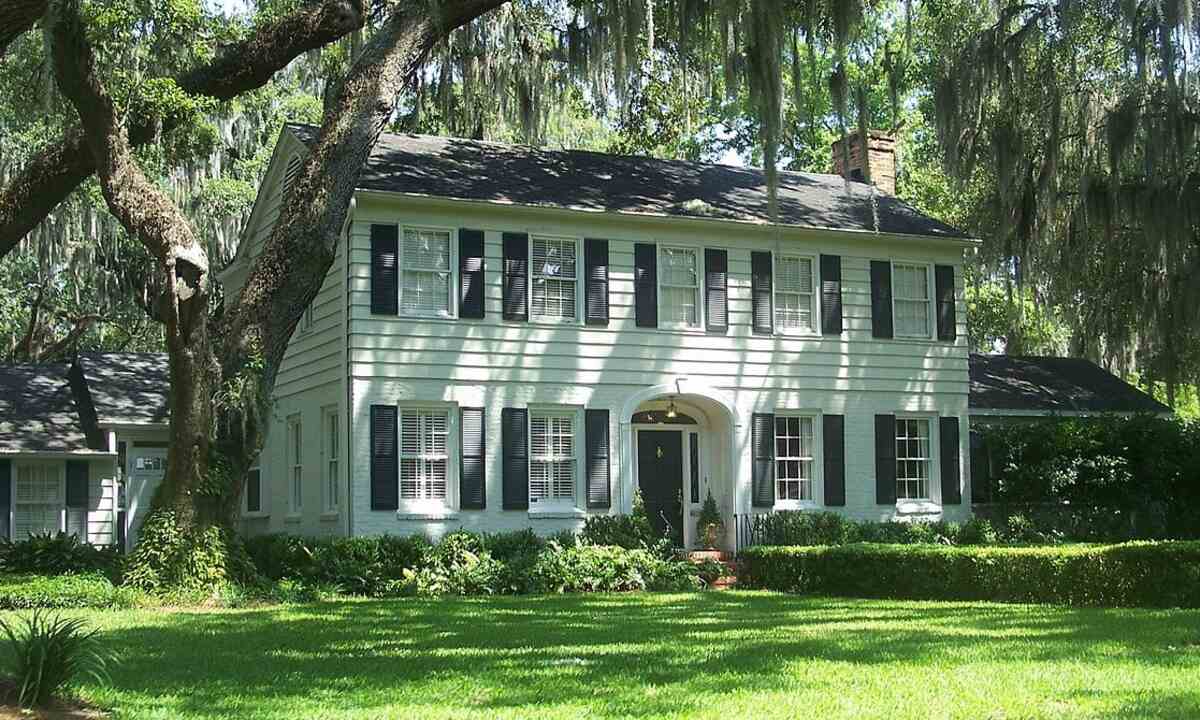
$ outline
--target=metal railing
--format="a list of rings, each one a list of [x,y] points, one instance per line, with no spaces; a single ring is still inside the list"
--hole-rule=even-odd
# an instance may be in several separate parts
[[[735,556],[740,554],[741,550],[755,544],[755,539],[754,516],[752,513],[742,514],[735,513],[733,517],[735,529],[735,543],[734,552]]]

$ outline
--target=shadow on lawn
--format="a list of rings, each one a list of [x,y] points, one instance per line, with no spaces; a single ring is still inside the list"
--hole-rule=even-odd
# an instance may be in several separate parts
[[[870,603],[761,594],[708,593],[676,596],[588,596],[337,602],[303,607],[216,613],[177,613],[165,625],[115,629],[105,634],[124,659],[112,678],[117,689],[146,698],[174,694],[176,711],[206,715],[246,713],[246,696],[262,699],[257,711],[269,715],[273,699],[323,697],[372,706],[391,703],[453,705],[464,709],[509,708],[576,701],[589,704],[596,715],[637,716],[686,712],[696,693],[775,690],[786,664],[810,659],[870,666],[901,662],[941,666],[970,661],[970,653],[986,652],[989,659],[1021,661],[1086,660],[1090,665],[1136,660],[1150,665],[1179,662],[1178,652],[1164,640],[1165,618],[1152,611],[1075,610],[1017,605]],[[1196,708],[1200,696],[1186,695],[1173,698],[1123,697],[1117,703],[1131,710],[1111,717],[1183,717],[1178,708]],[[432,681],[466,686],[447,697],[422,691]],[[1189,624],[1176,624],[1181,637],[1200,637],[1196,617],[1188,616]],[[829,673],[811,683],[832,683],[836,675]],[[647,686],[676,690],[668,693],[647,692]]]

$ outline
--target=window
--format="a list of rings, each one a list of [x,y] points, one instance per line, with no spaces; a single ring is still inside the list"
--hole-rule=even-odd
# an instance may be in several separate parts
[[[244,493],[245,503],[245,512],[249,514],[262,512],[262,498],[261,469],[257,463],[247,470]]]
[[[535,319],[562,321],[573,321],[577,316],[577,247],[575,239],[532,237],[532,314]]]
[[[776,459],[776,502],[790,502],[813,501],[813,471],[815,446],[813,417],[776,416],[775,423]]]
[[[530,422],[531,449],[530,462],[530,502],[561,502],[573,505],[575,496],[576,456],[575,429],[575,413],[531,413]]]
[[[775,263],[775,326],[784,331],[794,330],[810,332],[815,331],[814,316],[814,264],[811,257],[778,256]]]
[[[451,304],[452,268],[450,231],[404,228],[400,262],[401,275],[400,292],[400,309],[402,314],[413,316],[449,316],[453,313]]]
[[[897,336],[930,337],[930,295],[928,266],[917,265],[893,263],[893,285],[895,332]]]
[[[313,305],[311,302],[305,309],[300,326],[302,331],[307,331],[311,329],[314,323],[314,314]]]
[[[301,512],[303,505],[303,470],[302,455],[303,441],[301,420],[299,416],[294,416],[288,420],[288,430],[287,453],[289,472],[289,512],[294,515]]]
[[[930,452],[930,424],[928,419],[908,418],[897,418],[896,425],[897,499],[908,500],[929,500]]]
[[[400,423],[400,496],[401,500],[410,502],[431,501],[445,502],[447,495],[449,419],[447,411],[428,409],[402,409]]]
[[[659,260],[660,304],[660,321],[668,326],[676,326],[692,328],[700,326],[699,278],[697,250],[693,248],[681,248],[661,247]]]
[[[62,529],[63,513],[65,504],[64,483],[60,463],[30,463],[16,465],[16,477],[13,540],[21,540],[38,533],[57,533]]]
[[[339,418],[336,407],[325,409],[323,420],[324,432],[324,445],[323,449],[324,461],[324,512],[337,512],[339,505],[339,469],[340,451]]]

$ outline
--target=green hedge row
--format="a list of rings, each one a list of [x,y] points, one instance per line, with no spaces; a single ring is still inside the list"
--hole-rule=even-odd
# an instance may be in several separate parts
[[[0,574],[0,610],[15,610],[41,608],[123,608],[137,606],[140,596],[136,591],[116,586],[107,578],[99,574],[72,574],[55,576],[20,574]]]
[[[1200,607],[1200,542],[1138,542],[1105,546],[1015,547],[959,547],[875,545],[862,544],[828,547],[750,547],[739,555],[739,586],[744,587],[850,597],[936,600],[974,600],[1114,607]]]

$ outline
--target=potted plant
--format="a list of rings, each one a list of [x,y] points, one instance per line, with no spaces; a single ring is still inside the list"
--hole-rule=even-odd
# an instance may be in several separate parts
[[[709,488],[698,518],[698,528],[706,549],[715,549],[724,529],[724,522]]]

